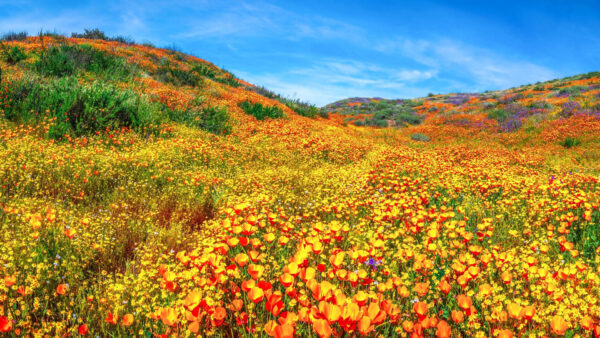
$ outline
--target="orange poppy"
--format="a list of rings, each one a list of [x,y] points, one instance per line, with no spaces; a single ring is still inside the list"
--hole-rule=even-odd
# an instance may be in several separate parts
[[[56,290],[57,294],[61,295],[65,295],[67,293],[68,289],[68,285],[63,283],[58,285]]]
[[[170,308],[163,308],[160,313],[160,316],[162,323],[168,326],[173,326],[176,324],[177,320],[177,315],[176,311],[172,308],[168,307]]]
[[[15,275],[8,275],[10,276],[5,276],[4,279],[6,287],[10,287],[16,283],[16,279],[17,280]]]
[[[134,320],[134,316],[131,314],[127,314],[123,316],[121,322],[123,326],[129,326],[133,324]]]
[[[330,337],[332,333],[332,329],[327,321],[328,320],[322,319],[316,319],[313,324],[313,328],[318,335],[322,338],[326,338]]]
[[[116,325],[118,320],[118,314],[115,312],[111,312],[109,311],[107,316],[105,319],[106,322],[111,324]]]
[[[6,317],[4,316],[0,316],[0,332],[8,332],[12,330],[12,321]]]
[[[453,310],[451,313],[452,320],[456,323],[462,323],[464,320],[464,314],[462,311],[458,310]]]
[[[422,319],[427,315],[428,311],[428,307],[427,303],[423,302],[417,302],[413,305],[413,309],[414,311],[420,319]]]
[[[263,300],[264,296],[264,291],[259,287],[254,287],[249,291],[248,295],[251,301],[255,303],[261,302]]]
[[[79,334],[82,335],[86,335],[88,333],[89,329],[87,324],[81,324],[78,329]]]
[[[438,322],[437,327],[436,334],[438,338],[449,338],[451,335],[451,327],[446,321],[442,320]]]
[[[552,332],[558,335],[564,335],[564,334],[569,327],[569,323],[564,320],[561,316],[557,315],[553,316],[550,323]]]

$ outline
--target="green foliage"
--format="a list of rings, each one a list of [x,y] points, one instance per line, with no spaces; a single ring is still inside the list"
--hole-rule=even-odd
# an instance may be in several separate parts
[[[574,96],[578,95],[583,92],[589,90],[589,86],[572,86],[568,87],[565,87],[560,89],[556,95],[557,96],[561,96],[565,95]]]
[[[224,69],[221,69],[223,74],[214,78],[215,81],[225,84],[232,87],[241,87],[241,83],[238,80],[233,74],[228,71]]]
[[[328,116],[327,112],[316,107],[316,106],[298,99],[291,99],[284,97],[269,90],[264,87],[252,86],[245,89],[251,90],[261,95],[278,101],[282,103],[295,112],[300,115],[311,118],[315,118],[319,116],[326,118]]]
[[[13,65],[27,58],[27,56],[23,48],[18,46],[14,46],[10,48],[6,47],[3,47],[2,54],[3,59],[8,63]]]
[[[71,34],[71,37],[76,38],[93,39],[108,40],[108,38],[103,31],[102,31],[97,28],[93,28],[95,29],[84,29],[84,33],[77,33],[75,32]]]
[[[415,107],[423,105],[424,100],[409,100],[404,103],[410,107]]]
[[[415,114],[414,113],[411,107],[403,104],[392,105],[388,103],[382,105],[382,102],[378,102],[375,107],[383,107],[383,108],[374,112],[371,117],[365,120],[365,125],[371,126],[384,127],[388,126],[387,120],[393,120],[398,126],[415,125],[422,123],[422,117]]]
[[[260,103],[252,103],[247,100],[238,104],[239,107],[243,109],[245,113],[249,114],[255,117],[259,120],[263,120],[267,118],[281,118],[285,116],[281,108],[274,106],[264,106]]]
[[[429,142],[430,140],[430,139],[427,135],[420,133],[414,133],[411,135],[411,139],[416,141],[425,142]]]
[[[30,79],[20,80],[5,86],[6,96],[2,97],[0,101],[5,107],[5,117],[9,120],[20,123],[33,124],[40,122],[45,118],[54,120],[47,132],[47,137],[59,139],[65,135],[80,136],[107,129],[114,129],[124,127],[129,127],[138,130],[157,125],[160,121],[160,108],[158,104],[151,103],[147,98],[139,96],[130,91],[119,89],[111,85],[97,81],[89,85],[81,85],[75,78],[65,77],[45,83],[39,79]]]
[[[160,81],[178,86],[186,85],[194,87],[202,84],[202,80],[196,73],[180,69],[174,66],[168,61],[163,61],[161,65],[154,74],[157,78]]]
[[[567,148],[571,148],[577,146],[578,146],[582,143],[581,142],[579,139],[571,137],[567,137],[560,143],[563,147]]]
[[[200,124],[200,128],[216,134],[227,134],[231,133],[231,127],[228,122],[229,122],[229,115],[225,107],[219,106],[221,107],[208,107],[203,110],[204,114],[203,115],[202,123]]]
[[[183,110],[168,110],[168,117],[173,121],[186,124],[186,125],[202,129],[215,134],[221,134],[226,135],[231,133],[232,129],[231,125],[229,123],[230,117],[225,107],[219,106],[203,106],[201,98],[190,108]]]
[[[109,37],[102,31],[97,28],[92,29],[84,29],[84,33],[77,33],[75,32],[71,34],[71,38],[75,38],[94,39],[110,41],[114,41],[130,45],[136,43],[132,39],[121,36]]]
[[[511,114],[509,111],[499,108],[495,109],[493,109],[488,112],[488,118],[493,119],[501,123],[505,121]]]
[[[61,77],[73,75],[80,71],[86,71],[109,78],[113,78],[122,81],[133,75],[136,71],[135,66],[128,64],[124,58],[118,57],[96,49],[88,45],[61,45],[50,47],[40,55],[40,59],[34,64],[34,69],[39,73],[43,75]]]
[[[399,112],[394,115],[394,119],[397,123],[404,124],[417,125],[421,123],[423,119],[424,118],[415,114],[411,111],[410,112],[406,111],[402,111],[400,112]]]
[[[199,63],[192,68],[192,71],[196,73],[200,76],[207,77],[212,79],[216,78],[217,74],[217,73],[216,69],[215,69],[209,65],[204,63]]]

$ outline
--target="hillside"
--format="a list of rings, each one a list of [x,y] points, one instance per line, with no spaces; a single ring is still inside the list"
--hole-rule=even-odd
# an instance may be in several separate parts
[[[539,127],[542,122],[559,120],[573,116],[598,118],[600,114],[600,73],[594,72],[566,78],[523,86],[501,91],[490,91],[483,93],[465,93],[442,95],[431,94],[424,98],[412,99],[350,98],[326,105],[322,110],[328,113],[343,116],[346,123],[379,127],[395,126],[402,127],[424,123],[462,125],[479,129],[483,128],[503,132],[514,132],[522,128],[529,129]]]
[[[592,335],[600,333],[600,134],[598,74],[482,94],[436,95],[418,100],[353,99],[330,105],[323,111],[254,86],[195,56],[89,32],[69,38],[54,35],[5,37],[1,47],[0,120],[0,331],[4,335],[181,336],[338,336],[345,335],[432,336]],[[374,118],[373,126],[393,125],[399,128],[367,128],[353,125],[355,119]]]

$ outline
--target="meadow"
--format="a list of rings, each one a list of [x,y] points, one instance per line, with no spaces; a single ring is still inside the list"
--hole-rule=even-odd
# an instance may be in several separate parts
[[[174,51],[88,33],[68,38],[49,34],[33,37],[8,35],[2,43],[0,87],[0,330],[5,336],[274,336],[376,336],[499,337],[600,336],[600,75],[596,73],[490,93],[437,95],[415,100],[352,99],[319,109],[257,88],[206,61]]]

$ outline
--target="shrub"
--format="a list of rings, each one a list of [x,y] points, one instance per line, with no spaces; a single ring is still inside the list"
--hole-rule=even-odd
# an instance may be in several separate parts
[[[223,73],[223,75],[215,77],[214,80],[232,87],[239,87],[242,85],[241,84],[235,76],[230,72],[224,69],[221,69]]]
[[[404,124],[417,125],[421,123],[423,118],[422,117],[415,114],[411,111],[401,111],[397,113],[396,113],[394,117],[394,120],[398,123]]]
[[[183,123],[189,126],[199,128],[215,134],[223,134],[225,135],[231,133],[232,128],[229,123],[229,115],[225,107],[219,106],[203,106],[202,104],[183,110],[168,111],[168,115],[171,120],[176,122]]]
[[[217,76],[217,72],[214,68],[207,64],[201,63],[199,64],[198,64],[192,68],[192,71],[196,73],[200,76],[207,77],[213,79]]]
[[[577,146],[581,144],[581,142],[579,139],[571,137],[567,137],[560,143],[563,147],[567,148],[571,148]]]
[[[158,104],[151,103],[146,97],[138,96],[129,90],[121,90],[111,85],[97,81],[89,85],[81,85],[75,78],[67,77],[45,83],[37,79],[28,79],[17,81],[4,89],[8,91],[3,103],[5,107],[5,117],[12,121],[28,124],[39,122],[46,117],[54,120],[47,132],[48,137],[59,139],[65,135],[80,136],[103,130],[124,127],[128,127],[139,130],[151,125],[157,125],[160,121],[160,110]]]
[[[498,108],[499,109],[494,109],[488,112],[488,118],[495,120],[501,123],[505,121],[511,114],[510,112],[504,109]]]
[[[416,141],[425,142],[429,142],[430,140],[430,139],[427,135],[420,133],[415,133],[411,134],[411,139]]]
[[[269,90],[264,87],[260,86],[253,86],[251,87],[246,87],[247,90],[251,90],[263,96],[276,100],[285,105],[292,110],[298,114],[306,117],[313,118],[320,116],[325,118],[329,115],[326,110],[317,108],[316,106],[298,99],[291,99],[284,97]]]
[[[568,87],[562,88],[556,93],[556,96],[561,97],[572,96],[576,96],[585,91],[589,90],[589,86],[572,86]]]
[[[88,45],[61,45],[51,47],[40,56],[40,60],[34,64],[34,68],[38,73],[49,76],[55,76],[60,77],[73,75],[80,70],[88,71],[103,76],[117,79],[121,81],[137,72],[135,66],[129,64],[124,58],[112,55],[103,51],[98,50]]]
[[[103,31],[102,31],[97,28],[93,28],[95,29],[84,29],[84,33],[77,33],[75,32],[71,34],[71,37],[75,38],[94,39],[108,40],[108,38]]]
[[[218,107],[208,107],[203,110],[203,117],[200,127],[205,130],[217,134],[227,134],[231,133],[231,127],[228,122],[229,122],[229,115],[225,107],[220,106]]]
[[[23,48],[18,46],[14,46],[10,48],[3,48],[2,55],[2,56],[6,62],[13,65],[27,58],[27,56]]]
[[[253,116],[259,120],[263,120],[266,118],[280,118],[285,116],[281,108],[274,106],[264,106],[260,103],[252,103],[247,100],[238,104],[239,107],[243,109],[245,113]]]
[[[365,124],[363,120],[355,120],[354,123],[355,126],[364,126]]]
[[[21,32],[10,32],[3,34],[0,40],[5,41],[21,41],[25,40],[28,36],[28,34],[25,30]]]
[[[186,85],[194,87],[199,85],[203,82],[198,75],[193,72],[183,70],[173,66],[172,64],[168,62],[162,62],[162,64],[157,70],[154,75],[156,76],[159,81],[172,84],[178,86]]]
[[[73,38],[96,39],[110,41],[114,41],[130,45],[136,43],[133,39],[121,36],[108,37],[105,33],[97,28],[92,29],[84,29],[84,33],[78,33],[74,32],[70,35]]]

